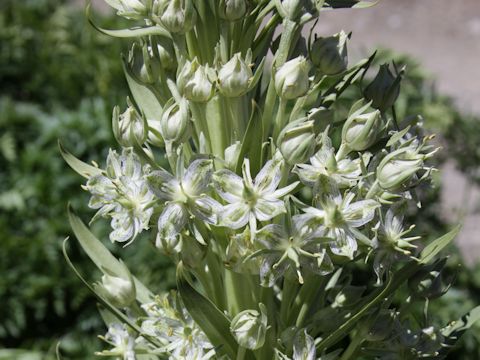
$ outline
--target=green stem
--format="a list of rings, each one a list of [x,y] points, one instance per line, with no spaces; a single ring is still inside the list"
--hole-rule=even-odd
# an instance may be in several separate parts
[[[378,180],[375,180],[371,187],[367,193],[365,197],[365,199],[371,199],[377,195],[381,189]]]
[[[356,337],[354,334],[349,345],[343,354],[340,360],[343,360],[356,359],[354,356],[363,342],[363,338],[357,334],[356,333]]]
[[[236,360],[244,360],[245,358],[246,350],[248,350],[244,347],[240,346],[239,345],[237,353]]]
[[[288,314],[291,309],[291,305],[294,298],[297,294],[297,290],[298,286],[296,282],[288,279],[284,277],[282,292],[282,299],[280,309],[280,317],[283,327],[288,327]]]
[[[305,280],[305,283],[300,290],[294,304],[297,309],[300,304],[300,309],[295,323],[298,328],[302,328],[307,315],[310,311],[314,302],[316,301],[317,295],[323,288],[325,281],[322,277],[318,282],[316,276],[311,276]],[[292,308],[291,315],[296,315],[296,310],[295,312]]]
[[[278,107],[277,112],[274,123],[273,136],[274,141],[276,141],[278,137],[279,134],[285,125],[285,123],[287,118],[286,113],[286,109],[287,101],[280,98]]]

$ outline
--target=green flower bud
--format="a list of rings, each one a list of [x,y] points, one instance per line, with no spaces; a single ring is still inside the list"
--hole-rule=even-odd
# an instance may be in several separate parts
[[[183,98],[180,103],[175,103],[175,101],[170,101],[171,104],[166,106],[165,110],[160,121],[160,129],[163,139],[167,142],[178,143],[176,144],[182,143],[187,140],[190,134],[190,120],[188,108],[188,102]]]
[[[237,53],[224,65],[223,65],[218,74],[218,88],[222,94],[228,97],[238,97],[244,94],[248,91],[253,75],[251,68],[245,62],[241,57],[241,53]]]
[[[128,106],[124,113],[120,114],[118,105],[114,108],[112,118],[112,127],[115,138],[119,144],[125,147],[129,147],[135,145],[136,143],[143,144],[147,137],[147,129],[145,121],[142,117],[131,104],[128,98],[127,99]]]
[[[196,21],[196,17],[197,15],[192,0],[156,0],[153,6],[153,19],[161,24],[169,31],[173,33],[184,33],[192,29]]]
[[[145,5],[139,0],[105,0],[110,6],[117,10],[117,15],[130,19],[136,20],[143,19],[147,13],[147,9]]]
[[[208,102],[214,94],[214,78],[215,78],[213,70],[207,66],[203,66],[199,64],[196,58],[192,62],[188,61],[184,66],[177,78],[177,85],[180,92],[186,99],[196,102]]]
[[[221,0],[219,7],[219,13],[220,17],[226,20],[230,21],[234,21],[242,19],[246,13],[248,2],[247,0]]]
[[[275,87],[278,95],[286,100],[298,98],[306,94],[309,88],[309,76],[310,64],[302,55],[287,62],[280,67],[275,74]]]
[[[348,65],[347,46],[347,39],[350,37],[343,31],[329,37],[319,37],[314,41],[310,50],[310,58],[315,67],[322,73],[328,75],[334,75],[342,72],[346,70]]]
[[[275,4],[278,12],[282,18],[285,18],[295,22],[302,22],[310,19],[314,16],[318,15],[318,10],[314,3],[316,1],[308,0],[275,0]]]
[[[444,278],[442,272],[446,262],[446,257],[424,268],[408,281],[408,286],[411,292],[415,297],[420,298],[436,299],[440,297],[448,290],[449,286],[444,284]]]
[[[346,145],[351,151],[363,151],[367,149],[377,142],[378,136],[383,129],[381,115],[379,109],[372,112],[360,114],[358,112],[354,112],[347,120],[344,125],[342,131],[342,143]]]
[[[267,329],[267,312],[265,307],[261,302],[259,305],[260,313],[255,310],[245,310],[236,315],[233,319],[230,326],[230,330],[239,345],[248,349],[253,350],[261,348],[265,341],[265,337]]]
[[[401,73],[396,77],[390,72],[388,63],[380,66],[380,68],[375,78],[366,88],[363,95],[369,100],[372,101],[372,106],[384,112],[388,108],[392,107],[398,97],[400,90],[400,85]]]
[[[314,120],[307,121],[303,118],[287,125],[280,133],[277,140],[277,145],[283,157],[288,164],[292,165],[305,162],[310,156],[312,156],[315,149],[316,141],[315,143]]]
[[[159,37],[157,45],[157,49],[161,65],[167,71],[171,70],[175,70],[177,67],[177,62],[172,42],[170,41],[166,41],[163,37]]]
[[[381,309],[378,313],[372,314],[369,320],[360,325],[362,335],[367,341],[374,342],[382,341],[391,335],[395,322],[398,313],[388,309]]]
[[[224,152],[224,158],[226,165],[226,167],[232,171],[236,169],[237,164],[241,149],[241,145],[242,145],[240,141],[236,141],[235,143],[227,147]]]
[[[377,167],[376,175],[380,186],[386,190],[394,190],[400,187],[409,181],[413,175],[424,167],[424,161],[435,153],[439,149],[436,149],[427,154],[421,153],[422,148],[428,148],[423,144],[419,146],[415,145],[415,143],[409,143],[408,145],[400,148],[385,156]]]
[[[96,288],[99,292],[104,297],[115,306],[122,308],[127,307],[133,304],[136,298],[136,291],[134,282],[130,272],[123,262],[121,262],[123,275],[114,274],[105,269],[104,272],[101,283],[97,284]]]

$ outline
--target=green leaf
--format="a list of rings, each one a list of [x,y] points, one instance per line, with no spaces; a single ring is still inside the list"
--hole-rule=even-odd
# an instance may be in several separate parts
[[[189,282],[185,276],[182,263],[179,263],[177,270],[177,287],[186,308],[194,320],[205,333],[213,345],[217,348],[217,352],[226,354],[230,359],[235,359],[238,346],[230,331],[230,322],[227,318],[212,302],[197,291]]]
[[[241,173],[243,161],[245,157],[249,158],[251,167],[252,174],[256,174],[261,167],[261,156],[258,155],[262,152],[263,133],[262,120],[256,116],[258,113],[258,106],[254,103],[252,107],[252,113],[243,139],[241,148],[237,163],[236,170],[237,174]]]
[[[132,94],[134,100],[139,109],[143,112],[148,120],[159,120],[163,112],[163,108],[152,88],[149,87],[137,80],[135,75],[132,72],[125,59],[123,59],[123,67],[127,82],[130,90]]]
[[[69,222],[76,237],[83,249],[99,269],[104,273],[106,269],[120,277],[124,272],[121,264],[99,240],[92,234],[88,228],[73,211],[69,205],[68,212]],[[153,295],[136,277],[133,277],[136,290],[137,300],[142,303],[146,303],[152,301]]]
[[[98,168],[88,164],[78,159],[66,150],[63,146],[59,140],[58,144],[60,152],[62,156],[69,166],[80,175],[86,178],[88,178],[92,176],[101,174],[102,170]]]
[[[163,36],[171,39],[170,33],[164,28],[158,25],[132,28],[128,29],[121,29],[113,30],[105,29],[100,27],[94,22],[91,9],[91,3],[90,0],[87,4],[85,11],[86,12],[86,16],[90,24],[98,31],[106,35],[119,38],[126,38],[139,37],[153,35]]]
[[[456,236],[461,228],[458,224],[456,227],[446,234],[429,243],[422,251],[420,255],[420,264],[426,264],[433,260],[437,254],[447,246]]]
[[[142,336],[153,345],[160,347],[161,345],[156,339],[148,335],[144,334],[141,328],[137,324],[132,321],[132,319],[119,310],[108,301],[95,291],[95,290],[83,277],[73,264],[69,257],[66,249],[66,245],[69,238],[66,238],[63,243],[63,254],[66,261],[69,266],[80,280],[96,297],[100,304],[110,311],[113,315],[123,323],[128,325],[132,329]]]

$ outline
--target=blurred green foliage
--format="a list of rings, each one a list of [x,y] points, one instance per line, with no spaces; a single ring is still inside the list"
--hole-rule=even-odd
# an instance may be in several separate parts
[[[75,8],[61,0],[3,0],[0,4],[0,245],[0,348],[21,348],[54,354],[56,344],[60,339],[64,358],[89,359],[95,350],[100,349],[96,335],[104,332],[104,325],[96,310],[96,302],[68,268],[61,252],[62,240],[71,233],[66,217],[67,202],[71,201],[74,208],[87,216],[92,214],[92,210],[87,209],[88,195],[80,189],[81,179],[65,164],[58,150],[58,139],[77,156],[85,160],[104,161],[109,147],[113,145],[110,121],[114,104],[124,104],[127,91],[120,59],[122,44],[96,32],[86,21],[81,8]],[[173,285],[173,274],[167,271],[169,264],[157,255],[149,239],[141,239],[124,250],[130,269],[158,289],[164,289]],[[93,281],[99,278],[88,259],[71,241],[71,257],[86,276]],[[99,238],[108,239],[108,223],[100,221],[93,226]],[[4,352],[0,353],[0,359],[17,359],[30,354]],[[116,17],[104,17],[106,26],[120,26]]]
[[[109,115],[114,104],[123,104],[127,91],[119,59],[123,43],[95,32],[86,21],[81,9],[75,8],[60,0],[1,0],[0,7],[0,247],[0,348],[19,348],[54,353],[57,340],[62,340],[62,352],[65,358],[90,358],[93,351],[99,348],[95,336],[104,331],[94,300],[67,268],[60,250],[62,239],[70,233],[65,214],[67,200],[81,213],[92,214],[86,207],[88,196],[78,187],[82,180],[69,169],[60,157],[57,146],[59,138],[72,153],[83,159],[103,162],[112,143]],[[444,148],[442,160],[453,158],[459,169],[475,182],[480,182],[480,147],[479,118],[463,116],[450,98],[438,94],[431,79],[409,58],[382,51],[376,59],[379,64],[396,58],[397,66],[407,65],[407,75],[402,84],[402,90],[396,110],[399,119],[422,113],[427,129],[437,133]],[[431,305],[429,313],[440,325],[458,317],[480,302],[480,265],[472,269],[456,266],[463,261],[453,248],[454,255],[449,259],[449,273],[457,279],[448,294]],[[149,239],[142,238],[121,252],[132,272],[158,290],[173,285],[173,273],[168,264],[154,251]],[[432,236],[445,232],[447,225],[439,210],[441,182],[435,188],[420,194],[424,206],[420,209],[411,209],[409,216],[416,217],[420,233]],[[480,359],[480,329],[477,325],[463,339],[458,348],[450,355],[451,359]],[[72,258],[84,274],[93,281],[99,274],[89,272],[93,267],[72,240],[70,244]],[[100,221],[94,225],[94,231],[100,238],[107,239],[108,223]],[[121,27],[118,17],[105,16],[101,22],[107,27]],[[0,359],[20,359],[22,354],[0,351]],[[412,309],[420,314],[424,309]]]

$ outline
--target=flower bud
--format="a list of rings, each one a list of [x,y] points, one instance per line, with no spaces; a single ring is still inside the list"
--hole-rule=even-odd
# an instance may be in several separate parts
[[[310,64],[302,55],[283,64],[277,71],[274,78],[276,91],[279,96],[286,100],[298,98],[306,94],[309,88],[309,76]]]
[[[419,298],[435,299],[440,297],[448,290],[449,286],[444,284],[444,280],[442,272],[446,262],[446,257],[424,268],[408,281],[408,286],[413,295]]]
[[[342,130],[342,143],[346,145],[350,150],[357,151],[363,151],[367,149],[377,142],[379,133],[382,131],[382,124],[381,115],[379,110],[368,113],[358,114],[358,112],[354,112],[346,121]]]
[[[240,141],[236,141],[235,143],[227,147],[224,152],[224,158],[226,165],[227,168],[233,171],[236,169],[236,168],[242,145]]]
[[[179,103],[171,102],[171,105],[167,106],[160,121],[160,130],[163,138],[166,142],[179,143],[186,141],[189,135],[190,125],[190,121],[188,109],[188,104],[187,100],[183,99]]]
[[[382,341],[391,335],[395,322],[397,315],[395,311],[388,309],[382,309],[377,313],[375,313],[370,316],[371,321],[367,321],[363,323],[360,327],[362,331],[362,335],[367,341],[374,342]]]
[[[139,0],[105,0],[110,6],[117,10],[117,15],[130,19],[137,20],[142,19],[146,16],[147,12],[146,6]]]
[[[195,24],[197,15],[192,0],[156,0],[153,6],[153,19],[156,21],[161,23],[166,29],[172,33],[184,33],[190,30]]]
[[[175,70],[177,67],[177,62],[172,42],[166,41],[163,37],[159,37],[157,45],[158,56],[159,56],[161,66],[168,71]]]
[[[130,272],[122,261],[122,268],[124,275],[118,276],[105,270],[101,283],[97,286],[97,290],[110,302],[115,306],[122,308],[130,306],[136,300],[136,291],[134,282]]]
[[[376,175],[380,186],[386,190],[395,190],[409,181],[414,174],[423,168],[425,159],[432,155],[435,151],[428,154],[424,154],[420,153],[421,147],[417,148],[412,144],[408,146],[400,148],[385,156],[377,167]]]
[[[245,16],[247,8],[248,2],[247,0],[221,0],[219,7],[219,13],[220,17],[226,20],[231,21],[236,21],[241,19]]]
[[[232,320],[230,327],[230,331],[240,346],[252,350],[256,350],[263,346],[267,329],[267,320],[266,309],[264,305],[259,303],[260,313],[255,310],[246,310],[239,313]]]
[[[396,77],[390,72],[388,63],[380,66],[380,68],[375,78],[366,88],[364,92],[365,97],[372,102],[372,106],[382,111],[383,112],[394,104],[400,92],[400,81],[401,73]]]
[[[313,1],[309,0],[275,0],[275,4],[278,12],[282,18],[285,18],[295,22],[301,21],[304,19],[306,20],[312,17],[313,15],[318,14],[318,9],[314,6]]]
[[[343,30],[341,32],[329,37],[318,37],[313,43],[310,52],[310,58],[315,67],[322,73],[328,75],[334,75],[342,72],[346,70],[348,65],[347,46],[347,40],[349,37]]]
[[[147,137],[147,131],[145,121],[131,104],[128,98],[127,99],[128,106],[124,113],[120,114],[118,106],[114,107],[112,118],[112,126],[114,135],[119,144],[125,147],[134,146],[136,143],[143,144]]]
[[[241,53],[237,53],[224,65],[223,65],[218,74],[218,88],[222,94],[228,97],[238,97],[244,94],[248,91],[250,83],[253,77],[253,73],[251,69],[241,57]]]
[[[214,75],[211,69],[207,66],[203,66],[199,64],[196,57],[192,62],[188,61],[183,68],[177,78],[177,85],[180,92],[186,99],[196,102],[208,102],[214,94],[214,85],[213,83]]]
[[[314,120],[305,121],[305,119],[301,119],[288,124],[280,133],[277,140],[277,145],[283,157],[288,164],[292,165],[305,162],[314,153],[316,142],[315,143]]]

